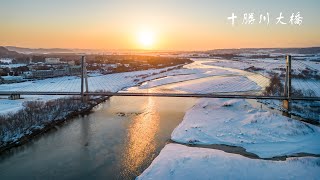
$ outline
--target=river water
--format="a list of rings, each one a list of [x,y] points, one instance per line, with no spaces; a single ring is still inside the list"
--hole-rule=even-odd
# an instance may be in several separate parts
[[[84,117],[75,118],[68,122],[20,147],[11,149],[11,150],[0,155],[0,179],[83,179],[133,179],[149,166],[153,160],[170,139],[173,129],[181,122],[186,111],[196,103],[197,99],[193,98],[135,97],[111,97],[109,100],[95,108],[94,112]],[[227,68],[223,68],[215,66],[208,66],[202,63],[207,61],[200,61],[193,63],[192,68],[206,68],[211,67],[225,69],[240,75],[248,75],[244,71]],[[146,90],[152,92],[159,90],[163,91],[171,91],[170,86],[178,84],[177,83]],[[255,76],[250,75],[250,80],[255,81]],[[202,81],[205,79],[199,79],[194,81]],[[263,87],[266,84],[258,84]]]
[[[182,120],[186,110],[192,107],[197,100],[193,98],[187,98],[183,99],[177,98],[135,97],[111,97],[108,101],[95,108],[94,112],[84,117],[78,117],[35,139],[31,142],[17,148],[14,148],[0,156],[0,179],[61,179],[133,179],[149,166],[154,159],[169,140],[173,130]]]

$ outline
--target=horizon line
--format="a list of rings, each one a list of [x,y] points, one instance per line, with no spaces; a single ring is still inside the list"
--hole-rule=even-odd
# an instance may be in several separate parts
[[[119,49],[113,49],[93,48],[72,48],[54,47],[50,48],[32,47],[28,47],[9,45],[1,45],[1,46],[6,48],[10,47],[17,48],[25,49],[42,50],[52,50],[56,49],[67,50],[79,50],[98,51],[135,51],[154,52],[193,52],[198,51],[202,52],[216,50],[231,50],[250,49],[288,49],[315,48],[320,48],[320,45],[310,46],[302,46],[282,47],[251,47],[235,48],[229,47],[231,48],[219,48],[205,49],[199,50],[201,49],[195,50],[190,50],[184,49],[186,50],[181,49],[173,50],[169,49],[163,50],[165,49],[159,50],[161,49],[125,49],[127,48]]]

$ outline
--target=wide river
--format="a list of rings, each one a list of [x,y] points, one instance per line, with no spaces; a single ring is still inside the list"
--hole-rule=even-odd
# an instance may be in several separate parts
[[[186,111],[195,104],[196,99],[192,98],[186,98],[182,99],[176,98],[134,97],[111,97],[108,101],[95,108],[94,112],[84,117],[78,117],[35,139],[31,142],[5,153],[0,156],[0,179],[81,179],[133,179],[149,166],[154,159],[169,140],[173,129],[181,122]]]

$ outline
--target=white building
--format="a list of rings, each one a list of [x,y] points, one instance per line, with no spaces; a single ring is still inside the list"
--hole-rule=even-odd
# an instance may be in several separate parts
[[[52,64],[56,64],[60,63],[60,58],[45,58],[45,63]]]
[[[81,66],[69,66],[62,69],[53,69],[53,68],[49,70],[33,70],[22,73],[25,78],[48,78],[64,76],[69,75],[79,75],[81,72]]]
[[[104,67],[107,68],[117,68],[119,66],[116,64],[104,64]]]
[[[68,61],[67,63],[72,66],[76,65],[75,64],[75,61]]]
[[[0,58],[0,62],[2,63],[5,63],[12,64],[13,59],[9,58]]]

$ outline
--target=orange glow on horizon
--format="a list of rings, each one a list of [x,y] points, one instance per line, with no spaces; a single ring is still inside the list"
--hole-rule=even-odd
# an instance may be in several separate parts
[[[54,1],[33,1],[29,3],[21,3],[17,1],[4,1],[0,8],[1,21],[0,36],[0,46],[15,46],[31,48],[69,48],[115,50],[139,50],[143,49],[150,50],[203,50],[231,48],[293,47],[320,46],[320,35],[318,31],[320,24],[317,18],[320,12],[318,9],[320,2],[316,0],[306,3],[296,0],[270,1],[258,1],[254,3],[231,0],[227,3],[215,1],[206,1],[202,3],[198,1],[186,1],[182,3],[178,1],[146,1],[142,4],[127,0],[115,1],[80,1],[73,0],[67,1],[58,0]],[[258,14],[254,25],[241,25],[242,13],[260,8],[264,11],[270,11],[271,16],[270,25],[259,24]],[[286,16],[287,20],[296,9],[296,4],[291,1],[299,2],[299,10],[304,18],[303,24],[299,26],[283,25],[275,25],[274,18],[282,11]],[[227,19],[234,10],[238,17],[238,25],[232,27]],[[254,13],[262,13],[259,10]]]

